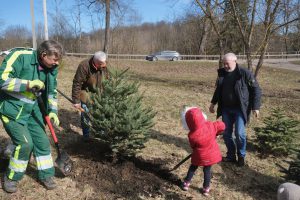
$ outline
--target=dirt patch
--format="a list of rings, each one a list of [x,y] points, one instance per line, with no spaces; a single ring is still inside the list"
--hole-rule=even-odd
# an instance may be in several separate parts
[[[74,166],[74,170],[71,176],[77,183],[77,187],[82,191],[87,184],[94,188],[95,193],[104,194],[103,198],[106,199],[133,199],[152,198],[175,199],[184,199],[187,198],[173,190],[179,185],[180,181],[176,176],[168,172],[167,169],[163,169],[162,166],[168,161],[162,160],[152,160],[148,161],[141,158],[130,158],[119,160],[113,160],[109,157],[106,156],[107,149],[100,143],[96,141],[91,141],[88,143],[84,143],[80,140],[79,142],[65,147],[72,156],[80,157],[80,161],[76,162]]]

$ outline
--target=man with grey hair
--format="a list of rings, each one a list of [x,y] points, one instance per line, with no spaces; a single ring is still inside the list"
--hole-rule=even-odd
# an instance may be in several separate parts
[[[258,117],[260,108],[261,90],[253,74],[248,70],[239,66],[237,63],[237,56],[233,53],[226,53],[223,58],[223,63],[224,67],[218,70],[218,76],[216,84],[216,88],[209,109],[211,113],[215,112],[214,106],[218,103],[217,113],[217,117],[223,116],[221,117],[226,126],[223,136],[225,144],[227,148],[227,155],[223,159],[224,162],[236,162],[236,154],[238,158],[238,166],[245,166],[246,146],[246,135],[245,126],[249,119],[251,109],[256,117]],[[235,136],[235,141],[232,135],[234,130]]]
[[[30,158],[31,154],[34,155],[38,172],[38,178],[48,191],[57,187],[53,179],[55,171],[51,154],[50,143],[45,131],[45,124],[44,119],[38,105],[36,97],[34,94],[37,91],[41,92],[41,96],[46,107],[48,116],[53,119],[55,124],[59,126],[59,120],[57,114],[57,95],[56,91],[57,83],[58,66],[63,55],[63,47],[57,42],[52,40],[48,40],[41,43],[37,50],[26,49],[13,51],[6,56],[2,63],[0,70],[0,117],[4,127],[11,139],[13,144],[10,149],[11,153],[9,165],[3,176],[3,188],[6,192],[11,193],[17,192],[18,183],[23,177],[26,171]]]
[[[79,65],[73,80],[72,91],[72,99],[74,103],[74,107],[79,110],[83,110],[88,113],[87,103],[88,97],[88,92],[96,92],[98,88],[102,88],[102,79],[103,75],[108,78],[108,74],[106,66],[106,61],[107,57],[105,53],[101,51],[98,51],[90,58],[82,61]],[[84,142],[89,140],[89,128],[88,124],[89,120],[86,114],[81,113],[81,123]]]

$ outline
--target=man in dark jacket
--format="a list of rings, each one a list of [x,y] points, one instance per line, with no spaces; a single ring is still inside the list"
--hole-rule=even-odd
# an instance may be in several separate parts
[[[236,153],[238,157],[238,165],[243,167],[245,163],[246,147],[246,137],[245,126],[249,119],[251,109],[256,117],[258,117],[260,108],[261,90],[254,76],[249,70],[242,68],[236,63],[237,59],[236,55],[232,53],[224,54],[223,61],[224,67],[218,70],[218,77],[214,94],[209,109],[211,113],[215,112],[214,106],[218,103],[217,118],[222,115],[222,119],[226,126],[223,136],[225,144],[227,148],[227,156],[223,158],[223,161],[228,162],[236,162]],[[234,124],[235,142],[232,136],[233,128]]]
[[[72,91],[72,99],[74,103],[74,107],[79,110],[83,110],[88,113],[88,109],[86,105],[88,98],[88,92],[95,92],[97,89],[102,87],[101,82],[102,84],[102,76],[108,77],[106,66],[106,55],[103,51],[98,51],[90,58],[82,61],[79,65],[73,80]],[[81,123],[83,135],[84,140],[87,141],[89,138],[89,126],[87,125],[89,121],[86,114],[85,115],[82,111],[81,116]]]

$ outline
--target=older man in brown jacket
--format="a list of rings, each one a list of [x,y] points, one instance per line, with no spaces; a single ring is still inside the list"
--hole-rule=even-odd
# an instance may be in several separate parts
[[[96,92],[97,88],[101,88],[102,84],[102,76],[108,77],[108,74],[106,66],[106,55],[103,51],[98,51],[90,58],[82,61],[79,65],[73,80],[72,91],[72,99],[74,103],[74,107],[77,109],[82,109],[88,112],[88,109],[86,105],[88,97],[88,92]],[[89,126],[87,126],[88,120],[82,112],[81,117],[81,122],[83,137],[85,141],[89,140]]]

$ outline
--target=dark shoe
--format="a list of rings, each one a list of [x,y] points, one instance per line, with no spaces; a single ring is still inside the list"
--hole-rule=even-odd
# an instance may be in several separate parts
[[[44,185],[47,190],[52,190],[56,188],[57,186],[55,182],[53,181],[52,177],[51,177],[41,180],[42,184]]]
[[[9,193],[15,193],[17,190],[17,185],[18,181],[16,181],[9,179],[4,173],[3,188],[4,190]]]
[[[245,161],[244,157],[238,157],[238,166],[242,167],[245,166]]]
[[[234,157],[233,159],[226,157],[222,157],[222,162],[236,162],[236,160]]]

